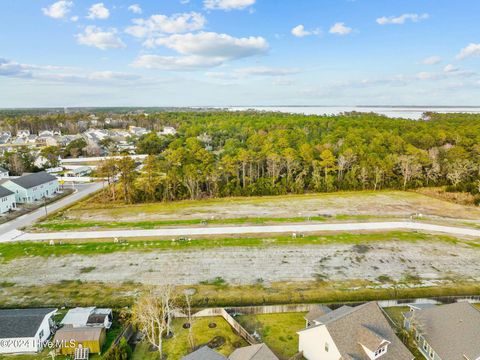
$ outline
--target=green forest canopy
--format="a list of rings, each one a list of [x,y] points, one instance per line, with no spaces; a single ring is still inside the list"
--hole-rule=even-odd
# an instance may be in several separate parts
[[[480,186],[480,114],[427,114],[428,121],[394,119],[371,113],[352,113],[335,116],[317,116],[264,112],[203,112],[162,112],[149,115],[139,114],[99,114],[100,122],[107,116],[114,117],[121,126],[137,125],[159,132],[165,125],[177,128],[177,135],[166,139],[155,134],[149,134],[139,139],[137,148],[143,153],[151,154],[141,172],[135,173],[135,163],[129,159],[113,164],[104,163],[100,168],[101,173],[112,180],[119,174],[121,190],[117,193],[111,186],[109,196],[113,199],[122,198],[127,202],[244,195],[265,195],[319,191],[398,188],[447,185],[452,189],[478,193]],[[56,114],[4,119],[0,126],[17,127],[33,127],[56,126],[65,131],[75,131],[75,125],[81,115]]]

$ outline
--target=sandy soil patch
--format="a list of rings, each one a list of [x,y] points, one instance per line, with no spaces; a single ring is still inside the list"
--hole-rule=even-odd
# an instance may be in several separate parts
[[[366,245],[339,244],[335,245],[244,248],[225,248],[185,251],[130,252],[93,256],[71,256],[43,258],[37,257],[20,258],[0,266],[0,278],[22,285],[30,285],[55,283],[65,280],[102,281],[108,283],[132,281],[148,284],[160,284],[168,282],[185,285],[198,283],[220,277],[230,284],[251,284],[261,280],[266,282],[323,280],[340,281],[352,279],[363,279],[375,281],[382,275],[395,280],[401,280],[407,277],[420,277],[423,281],[451,278],[473,279],[480,282],[480,265],[478,261],[480,250],[468,246],[429,242],[409,243],[391,241]]]
[[[480,209],[470,206],[466,206],[412,192],[390,191],[383,192],[355,192],[309,195],[298,195],[256,198],[219,199],[215,200],[188,201],[165,204],[160,203],[125,206],[116,206],[109,208],[103,208],[89,204],[69,209],[64,215],[67,220],[100,221],[134,221],[192,219],[212,219],[254,217],[304,217],[344,215],[391,216],[407,217],[416,213],[421,213],[429,216],[468,219],[480,219]]]

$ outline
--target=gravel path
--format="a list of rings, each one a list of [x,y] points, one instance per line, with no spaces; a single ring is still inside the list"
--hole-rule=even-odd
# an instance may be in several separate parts
[[[143,230],[87,231],[38,233],[17,233],[9,238],[8,234],[0,238],[0,242],[15,241],[63,240],[74,239],[124,238],[159,237],[191,236],[198,235],[217,235],[250,234],[289,233],[302,233],[330,231],[365,231],[388,230],[416,230],[431,233],[444,233],[454,235],[465,236],[480,237],[480,230],[468,228],[436,225],[432,224],[417,222],[373,222],[369,223],[350,223],[316,224],[277,225],[267,226],[234,226],[212,227],[169,228],[165,229]]]

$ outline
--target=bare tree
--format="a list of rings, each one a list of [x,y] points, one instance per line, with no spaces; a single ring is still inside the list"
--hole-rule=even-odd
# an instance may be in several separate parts
[[[403,188],[406,189],[408,182],[418,177],[421,173],[422,168],[416,157],[412,155],[403,155],[398,157],[398,164],[401,174],[403,178]]]
[[[188,340],[191,351],[195,348],[195,339],[193,333],[194,317],[192,316],[191,301],[191,295],[187,292],[183,295],[185,295],[185,308],[187,315],[189,325],[188,332]]]
[[[456,187],[459,183],[463,181],[464,179],[469,173],[472,167],[470,161],[457,159],[453,163],[449,165],[447,174],[447,178],[452,184],[452,185]]]
[[[147,294],[139,298],[133,309],[134,320],[139,329],[150,343],[153,346],[158,350],[161,360],[163,357],[163,337],[171,333],[171,323],[174,315],[177,309],[175,304],[176,298],[174,287],[171,285],[163,285],[156,289],[156,291],[152,290]]]

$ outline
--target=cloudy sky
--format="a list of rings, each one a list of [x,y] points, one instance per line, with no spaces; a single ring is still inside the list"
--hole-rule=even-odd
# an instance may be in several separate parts
[[[480,105],[480,0],[404,0],[400,1],[368,0],[105,0],[101,2],[82,0],[0,0],[0,107],[75,106],[187,106],[278,105]]]

